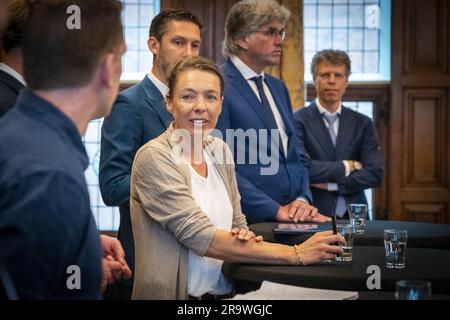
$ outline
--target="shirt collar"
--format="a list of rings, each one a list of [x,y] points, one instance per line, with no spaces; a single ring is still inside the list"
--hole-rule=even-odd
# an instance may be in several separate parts
[[[89,159],[79,133],[74,123],[63,113],[49,102],[43,99],[27,88],[24,88],[20,93],[17,99],[16,107],[22,112],[53,129],[64,142],[70,144],[80,155],[81,163],[85,169],[89,166]]]
[[[26,86],[26,83],[24,77],[16,71],[9,66],[3,63],[0,63],[0,69],[14,78],[25,86]]]
[[[342,103],[340,103],[338,108],[336,112],[332,113],[330,112],[321,105],[319,100],[317,97],[315,101],[317,107],[320,114],[322,114],[326,113],[332,115],[336,114],[341,115]]]
[[[264,81],[264,71],[259,74],[258,74],[245,64],[239,57],[235,55],[231,55],[230,58],[231,61],[238,70],[246,80],[250,80],[255,77],[262,76]]]
[[[148,78],[150,79],[160,92],[164,98],[166,96],[169,90],[168,86],[165,84],[160,80],[150,71],[148,74]]]

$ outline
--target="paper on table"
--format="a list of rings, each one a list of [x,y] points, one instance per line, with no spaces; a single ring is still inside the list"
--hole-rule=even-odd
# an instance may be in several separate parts
[[[260,289],[244,294],[239,294],[233,297],[232,300],[356,300],[359,296],[357,291],[346,291],[322,289],[318,289],[295,286],[276,283],[267,281],[263,281]]]

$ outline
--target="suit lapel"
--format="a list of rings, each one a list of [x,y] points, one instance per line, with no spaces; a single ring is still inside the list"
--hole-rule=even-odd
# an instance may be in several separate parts
[[[291,121],[290,120],[291,115],[286,113],[288,112],[288,107],[284,108],[280,106],[283,106],[282,100],[283,102],[282,96],[281,98],[280,93],[273,89],[275,85],[273,84],[271,79],[267,76],[265,80],[267,84],[279,112],[281,116],[285,126],[286,134],[287,134],[289,138],[293,132],[293,128],[290,125]]]
[[[306,124],[311,132],[317,139],[323,150],[329,159],[331,160],[335,159],[335,148],[332,143],[330,135],[327,129],[323,119],[315,103],[313,103],[309,108],[311,108],[310,115]]]
[[[354,123],[354,119],[351,113],[347,108],[343,106],[339,120],[339,128],[337,137],[336,142],[336,159],[344,159],[344,155],[347,145],[351,144],[352,136],[353,138]]]
[[[146,100],[149,102],[149,106],[154,109],[163,125],[167,128],[173,119],[173,116],[167,111],[165,103],[164,98],[161,93],[157,88],[150,80],[147,75],[141,82],[141,86],[145,94]]]
[[[270,128],[268,121],[263,115],[261,111],[261,102],[260,102],[250,86],[247,81],[240,73],[237,69],[230,61],[226,61],[226,69],[228,72],[228,76],[230,77],[231,83],[242,95],[248,103],[252,108],[256,114],[264,124],[266,128]]]
[[[255,113],[264,124],[269,134],[272,138],[270,130],[271,126],[269,124],[268,120],[261,111],[262,106],[260,102],[245,78],[242,75],[239,71],[232,63],[229,59],[225,63],[225,70],[227,75],[230,79],[230,83],[240,92],[254,111]],[[284,151],[282,150],[282,146],[278,141],[275,143],[279,145],[280,153],[281,156],[284,157]],[[274,101],[278,104],[277,100]],[[271,89],[272,97],[273,95],[272,91]]]
[[[271,81],[270,77],[266,77],[266,81],[269,89],[274,100],[275,104],[284,124],[285,130],[287,137],[288,141],[287,148],[287,153],[289,153],[290,145],[292,141],[292,134],[295,132],[291,126],[292,121],[290,119],[291,115],[289,113],[288,115],[289,105],[284,108],[282,102],[283,100],[279,92],[273,89],[275,85]],[[286,159],[288,155],[284,153],[283,147],[284,146],[280,145],[280,152]]]

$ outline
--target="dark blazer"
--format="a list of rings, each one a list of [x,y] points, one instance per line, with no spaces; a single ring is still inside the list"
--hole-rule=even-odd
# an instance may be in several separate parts
[[[172,116],[166,109],[164,98],[156,87],[146,75],[142,81],[119,94],[110,114],[104,121],[102,130],[99,181],[102,197],[106,205],[120,207],[120,224],[118,234],[118,238],[121,242],[126,254],[127,262],[134,272],[134,244],[129,205],[131,169],[135,154],[140,147],[150,140],[157,137],[166,130],[172,120]],[[132,287],[134,279],[124,280],[128,286]]]
[[[261,221],[274,221],[280,205],[285,205],[302,196],[311,201],[311,196],[307,171],[300,161],[302,153],[296,140],[291,103],[287,89],[281,80],[266,74],[265,79],[284,122],[288,139],[288,149],[286,157],[281,150],[281,145],[279,152],[278,169],[273,175],[261,175],[261,169],[270,167],[258,155],[256,163],[249,163],[250,146],[247,138],[245,145],[245,163],[239,163],[237,157],[237,148],[236,144],[231,148],[234,156],[238,185],[241,196],[241,205],[249,223],[253,223]],[[227,129],[257,130],[270,128],[268,122],[260,112],[262,105],[245,79],[231,61],[227,60],[222,68],[225,79],[224,100],[221,114],[217,126],[225,139]],[[267,155],[272,154],[271,145],[271,136],[262,137],[257,134],[258,146],[267,145],[268,149]],[[254,147],[252,152],[258,152]]]
[[[0,117],[4,115],[7,111],[13,107],[16,101],[18,95],[21,89],[24,88],[24,85],[16,79],[7,73],[0,69]]]
[[[364,189],[377,187],[381,184],[383,175],[383,161],[373,123],[370,118],[364,115],[343,106],[339,120],[339,127],[335,148],[333,145],[328,130],[320,113],[314,102],[308,107],[298,110],[294,115],[295,123],[299,140],[307,154],[306,161],[309,172],[310,183],[338,183],[338,192],[317,189],[311,188],[314,200],[313,204],[318,208],[320,213],[331,216],[335,211],[338,195],[343,195],[347,203],[368,203],[364,193]],[[341,160],[353,160],[360,161],[363,166],[362,170],[355,171],[345,178],[345,167]]]

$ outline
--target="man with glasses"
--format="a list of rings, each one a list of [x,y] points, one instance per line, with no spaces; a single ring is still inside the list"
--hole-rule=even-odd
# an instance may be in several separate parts
[[[223,69],[226,82],[222,112],[217,126],[228,143],[231,129],[236,130],[232,150],[234,155],[239,190],[242,198],[241,205],[249,223],[264,221],[328,221],[328,218],[319,214],[316,208],[310,205],[312,199],[309,187],[308,173],[301,163],[302,152],[298,147],[294,130],[293,118],[289,94],[286,87],[282,81],[264,73],[264,68],[279,64],[285,35],[284,29],[291,13],[284,7],[272,0],[245,0],[237,3],[232,7],[226,19],[224,49],[226,59]],[[269,155],[272,162],[276,162],[277,171],[267,172],[267,159],[263,159],[261,153]],[[256,129],[256,140],[235,138],[240,134],[238,128],[249,134]]]
[[[351,72],[351,62],[347,53],[339,50],[324,50],[316,53],[312,61],[311,70],[317,95],[316,99],[309,107],[301,109],[295,113],[294,117],[301,146],[307,151],[307,162],[314,203],[323,214],[330,215],[335,213],[342,218],[348,218],[347,204],[354,203],[361,203],[368,204],[363,189],[376,187],[381,184],[383,173],[383,162],[374,127],[371,119],[342,105],[342,98],[348,85],[348,78]]]

